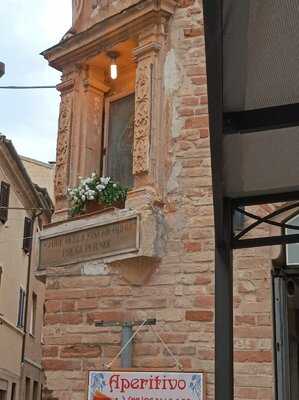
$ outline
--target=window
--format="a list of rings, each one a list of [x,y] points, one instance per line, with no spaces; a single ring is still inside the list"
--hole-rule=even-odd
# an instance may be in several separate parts
[[[2,181],[1,183],[0,194],[0,221],[5,224],[8,218],[9,197],[10,191],[10,185],[7,183]]]
[[[288,266],[299,265],[299,243],[293,243],[295,244],[290,244],[286,245],[286,265]],[[288,220],[288,224],[299,226],[299,214]],[[297,230],[287,229],[286,230],[286,234],[297,234],[299,233]]]
[[[1,390],[0,388],[0,400],[6,400],[7,398],[7,391],[5,390]]]
[[[25,400],[31,400],[30,397],[30,387],[31,381],[30,383],[30,378],[26,377],[25,384]]]
[[[133,152],[134,130],[135,104],[135,94],[130,94],[125,96],[117,96],[107,99],[106,106],[105,150],[104,173],[105,175],[110,177],[117,182],[129,188],[133,187]]]
[[[233,214],[233,230],[239,232],[243,230],[244,229],[245,219],[245,215],[237,210],[235,210]],[[240,209],[245,210],[244,206],[239,206]]]
[[[23,244],[23,249],[25,253],[29,253],[31,249],[32,243],[33,226],[32,219],[25,217],[24,222]]]
[[[299,275],[295,276],[287,275],[283,277],[275,277],[275,284],[276,328],[276,342],[277,374],[277,380],[278,400],[298,400],[299,396]]]
[[[38,387],[39,385],[37,381],[34,381],[33,384],[33,394],[32,399],[34,400],[38,400]]]
[[[19,301],[18,314],[18,318],[17,325],[18,327],[23,329],[24,328],[25,320],[25,310],[26,294],[25,290],[21,287],[19,293]]]
[[[275,327],[276,349],[276,374],[277,400],[299,400],[299,267],[299,244],[290,244],[285,246],[285,256],[284,265],[280,272],[274,278]],[[289,224],[299,226],[299,216],[297,215],[288,221]],[[286,234],[299,233],[296,230],[286,229]]]
[[[16,383],[13,382],[11,386],[11,400],[15,400],[16,398]]]
[[[33,291],[32,296],[31,314],[30,319],[30,333],[33,337],[35,334],[36,322],[37,304],[37,296]]]

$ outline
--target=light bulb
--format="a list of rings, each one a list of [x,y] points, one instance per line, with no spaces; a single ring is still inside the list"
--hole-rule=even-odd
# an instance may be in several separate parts
[[[112,80],[116,80],[118,76],[118,68],[115,60],[113,60],[110,67],[111,77]]]

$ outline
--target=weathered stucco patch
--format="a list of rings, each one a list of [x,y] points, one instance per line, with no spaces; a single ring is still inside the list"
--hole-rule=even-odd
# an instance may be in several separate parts
[[[83,264],[82,267],[82,275],[90,276],[107,275],[109,272],[107,265],[96,261],[95,262],[91,262]]]
[[[169,193],[173,192],[177,190],[179,186],[177,180],[177,179],[180,174],[182,170],[182,165],[181,161],[176,161],[173,166],[171,175],[168,181],[167,187],[168,193]]]
[[[180,78],[181,72],[177,63],[176,56],[174,49],[171,49],[168,53],[165,60],[164,69],[164,82],[165,92],[166,96],[171,96],[180,88],[181,82]]]
[[[177,58],[174,49],[171,49],[167,54],[164,66],[164,81],[165,93],[169,98],[171,110],[171,121],[172,119],[171,134],[173,138],[178,137],[183,127],[184,121],[180,119],[177,112],[177,108],[179,104],[178,98],[175,100],[174,94],[179,90],[183,81],[182,72],[177,62]]]

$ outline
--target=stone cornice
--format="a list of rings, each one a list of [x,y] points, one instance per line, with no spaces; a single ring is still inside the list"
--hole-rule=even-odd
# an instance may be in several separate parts
[[[72,63],[76,63],[100,53],[100,52],[112,47],[115,43],[135,37],[147,27],[152,25],[164,23],[175,11],[176,4],[176,0],[141,0],[140,2],[126,9],[122,12],[97,23],[90,28],[73,36],[51,48],[45,50],[42,54],[49,62],[52,67],[62,71],[65,65]]]
[[[100,81],[90,77],[83,80],[83,82],[84,87],[88,90],[89,88],[97,91],[102,93],[106,93],[109,92],[110,88],[106,85]]]
[[[69,79],[69,80],[64,81],[60,83],[56,86],[57,90],[61,92],[62,93],[67,93],[73,90],[74,86],[75,83],[73,79]]]
[[[9,179],[9,183],[14,185],[16,193],[19,193],[22,197],[23,201],[28,208],[43,208],[43,204],[41,202],[32,182],[19,157],[10,140],[6,139],[4,136],[0,136],[0,154],[1,166]]]
[[[156,53],[160,51],[161,47],[161,44],[156,42],[153,42],[136,48],[133,50],[133,54],[135,61],[136,61],[145,55],[152,52]]]

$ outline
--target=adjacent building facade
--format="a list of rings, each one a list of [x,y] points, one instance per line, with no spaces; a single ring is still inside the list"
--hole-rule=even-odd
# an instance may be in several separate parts
[[[214,226],[209,139],[203,10],[201,0],[88,0],[73,2],[73,25],[61,42],[43,53],[51,66],[62,72],[62,82],[57,86],[61,94],[55,185],[56,210],[53,224],[49,225],[41,236],[39,274],[45,278],[46,291],[43,364],[46,375],[45,398],[49,400],[84,400],[87,395],[87,371],[94,369],[104,369],[120,350],[120,329],[94,326],[97,321],[120,322],[156,318],[156,330],[175,356],[171,357],[151,328],[144,327],[135,338],[132,366],[136,368],[163,369],[181,368],[204,371],[207,400],[214,398]],[[287,261],[267,248],[236,251],[234,268],[235,399],[274,399],[280,370],[275,339],[282,326],[274,322],[274,297],[277,302],[276,316],[282,312],[279,284],[275,290],[272,260],[277,258],[276,267],[280,267]],[[70,217],[67,189],[76,185],[80,176],[87,177],[93,172],[108,176],[130,187],[125,210],[110,209],[100,213],[83,214],[74,218]],[[111,63],[118,66],[118,77],[112,80],[110,73]],[[120,360],[116,360],[112,367],[121,368]],[[263,209],[256,207],[254,211],[261,214]]]
[[[36,252],[38,248],[37,237],[44,223],[49,222],[51,214],[51,201],[45,192],[41,192],[32,182],[12,144],[5,136],[0,136],[0,180],[1,184],[0,195],[0,332],[0,400],[39,399],[44,379],[41,363],[41,330],[43,322],[44,284],[38,281],[35,276],[37,264]]]
[[[54,186],[55,166],[55,162],[48,162],[48,163],[33,159],[25,156],[21,156],[22,163],[23,163],[32,181],[40,187],[46,189],[52,201],[54,201]]]

